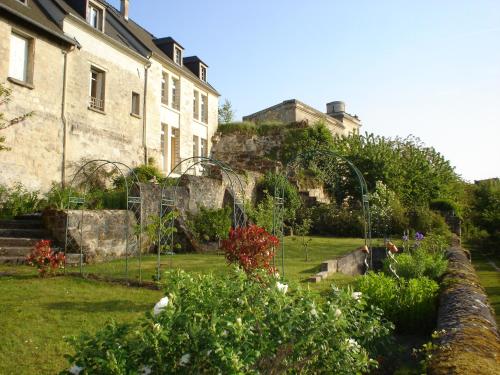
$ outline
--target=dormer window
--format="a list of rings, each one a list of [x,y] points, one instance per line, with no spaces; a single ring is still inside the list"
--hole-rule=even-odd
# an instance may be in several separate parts
[[[87,22],[94,28],[100,31],[103,31],[104,17],[104,10],[95,4],[91,2],[88,3],[87,16]]]
[[[176,64],[181,65],[182,65],[182,51],[179,47],[175,46],[174,47],[174,60]]]
[[[207,81],[207,68],[203,66],[201,66],[200,73],[200,79],[205,82]]]
[[[17,1],[23,4],[23,5],[27,5],[27,0],[19,0]]]

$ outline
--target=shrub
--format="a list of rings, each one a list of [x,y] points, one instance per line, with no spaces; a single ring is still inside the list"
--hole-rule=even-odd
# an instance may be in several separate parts
[[[436,282],[426,277],[407,280],[405,279],[397,280],[382,273],[376,273],[370,272],[366,275],[359,278],[357,285],[358,289],[366,296],[368,302],[373,304],[383,310],[386,318],[396,324],[396,329],[402,333],[413,333],[425,331],[431,331],[435,324],[437,309],[437,298],[439,286]]]
[[[260,201],[255,207],[252,207],[250,203],[246,204],[245,211],[250,221],[263,228],[271,234],[273,230],[273,225],[274,197],[270,195],[266,192],[265,196]]]
[[[39,240],[33,250],[27,257],[26,259],[29,265],[37,267],[40,276],[53,275],[60,269],[64,268],[65,256],[62,252],[54,252],[51,247],[51,241],[47,240]]]
[[[439,198],[437,199],[433,199],[429,204],[430,209],[432,210],[439,211],[444,213],[448,213],[452,212],[455,215],[461,217],[461,210],[457,203],[449,199],[443,198]]]
[[[20,215],[33,213],[39,210],[42,206],[42,202],[39,196],[39,191],[28,191],[21,183],[17,183],[10,187],[0,185],[0,218],[11,218]]]
[[[61,187],[61,185],[56,183],[52,183],[50,190],[45,194],[45,202],[46,208],[61,210],[68,208],[69,200],[70,195],[74,197],[81,195],[75,190],[69,187]]]
[[[437,281],[446,270],[447,266],[447,262],[442,253],[429,253],[418,247],[414,252],[396,255],[396,262],[392,263],[392,265],[399,277],[410,279],[424,277],[424,276]],[[389,261],[387,258],[384,262],[384,272],[391,276],[392,273],[389,269]]]
[[[257,270],[265,270],[271,273],[274,272],[271,262],[275,255],[274,248],[278,246],[279,242],[278,238],[269,234],[265,229],[256,225],[251,225],[246,227],[232,228],[229,234],[229,238],[223,241],[221,247],[225,252],[226,260],[230,263],[236,264],[248,273],[253,273]]]
[[[207,208],[200,206],[197,214],[190,216],[188,223],[189,228],[194,234],[198,240],[207,241],[218,241],[227,238],[232,225],[232,221],[231,217],[232,211],[231,207],[227,206],[221,209],[213,209]]]
[[[354,210],[347,207],[340,208],[333,204],[328,205],[322,204],[315,207],[311,210],[312,227],[311,232],[320,235],[333,235],[343,237],[358,237],[363,234],[364,226],[362,214],[359,210]]]
[[[71,365],[80,367],[85,373],[108,374],[166,373],[213,374],[329,373],[340,374],[367,373],[376,366],[375,356],[380,345],[387,342],[393,326],[384,320],[379,309],[368,305],[350,291],[333,291],[322,301],[312,291],[297,289],[287,293],[283,284],[277,283],[273,276],[262,274],[259,282],[242,272],[232,272],[228,275],[192,275],[179,270],[166,273],[166,296],[142,320],[128,324],[110,324],[95,334],[87,334],[72,340],[75,354],[68,356]]]

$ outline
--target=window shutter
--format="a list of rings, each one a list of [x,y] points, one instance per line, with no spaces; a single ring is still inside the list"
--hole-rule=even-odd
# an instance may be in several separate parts
[[[10,57],[9,76],[13,78],[17,79],[21,81],[27,81],[28,52],[29,46],[29,41],[25,38],[13,33],[11,36],[10,53]]]

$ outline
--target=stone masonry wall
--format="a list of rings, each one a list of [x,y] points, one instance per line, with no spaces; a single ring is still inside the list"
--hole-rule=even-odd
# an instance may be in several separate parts
[[[126,252],[127,215],[128,215],[129,247],[129,254],[133,254],[137,253],[138,245],[136,237],[133,236],[134,228],[137,222],[133,213],[125,210],[109,210],[89,211],[71,210],[69,211],[46,211],[43,216],[44,224],[58,244],[63,248],[65,241],[66,221],[69,220],[68,233],[70,246],[67,253],[80,253],[80,245],[82,248],[85,262],[90,263],[102,261],[106,259],[110,259],[125,256]]]
[[[437,349],[433,354],[428,371],[430,375],[440,375],[449,374],[466,375],[473,374],[481,375],[500,374],[500,339],[493,311],[488,302],[487,296],[471,263],[465,250],[457,244],[446,252],[449,262],[448,268],[443,278],[439,304],[437,330],[442,332],[440,338],[436,340]]]

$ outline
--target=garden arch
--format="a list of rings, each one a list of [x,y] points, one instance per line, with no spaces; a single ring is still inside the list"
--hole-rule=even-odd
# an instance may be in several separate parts
[[[170,265],[172,268],[172,259],[174,247],[174,230],[176,218],[173,214],[178,208],[178,195],[179,185],[184,175],[191,174],[205,176],[209,174],[211,170],[215,169],[221,172],[223,178],[227,178],[229,194],[232,196],[232,204],[233,208],[232,217],[232,221],[233,227],[241,227],[246,225],[245,203],[244,201],[245,195],[242,181],[236,172],[227,164],[218,160],[202,156],[195,156],[183,160],[174,167],[165,180],[161,187],[161,197],[159,215],[158,241],[157,258],[157,279],[160,280],[161,256],[163,251],[170,255]],[[171,229],[165,232],[164,228]]]
[[[319,159],[321,162],[332,163],[335,158],[346,163],[349,168],[354,174],[358,181],[361,199],[364,226],[363,231],[364,243],[368,250],[365,256],[364,263],[367,270],[373,267],[371,236],[371,217],[367,184],[361,172],[351,161],[344,157],[329,149],[318,149],[307,152],[301,153],[293,160],[287,164],[284,173],[284,178],[289,179],[293,171],[309,162]],[[280,248],[281,276],[284,277],[285,273],[285,267],[284,262],[285,256],[284,233],[284,218],[285,204],[284,187],[278,183],[275,185],[273,217],[273,235],[280,237]],[[325,172],[331,177],[336,173],[331,169],[331,165],[327,165],[328,170]]]
[[[79,168],[68,187],[68,194],[66,206],[65,240],[64,251],[66,258],[70,250],[78,250],[79,258],[79,271],[83,276],[85,263],[84,248],[84,230],[86,226],[85,216],[89,203],[89,190],[92,179],[101,171],[111,168],[111,172],[115,173],[123,180],[124,188],[124,196],[121,203],[126,209],[123,215],[123,222],[121,227],[124,234],[123,254],[110,256],[110,260],[125,257],[124,276],[128,282],[130,276],[131,260],[136,259],[138,263],[133,267],[138,271],[137,280],[142,282],[142,248],[143,226],[143,216],[141,186],[134,170],[124,163],[100,159],[95,159],[87,162]],[[96,267],[96,272],[101,271],[105,272],[107,267],[111,267],[110,263]],[[69,214],[75,210],[79,211],[78,217]],[[113,272],[113,277],[119,276],[120,272]],[[108,230],[106,222],[104,222],[105,228],[98,229]],[[96,226],[100,224],[94,222],[89,224]],[[121,264],[117,263],[116,267],[121,268]]]

